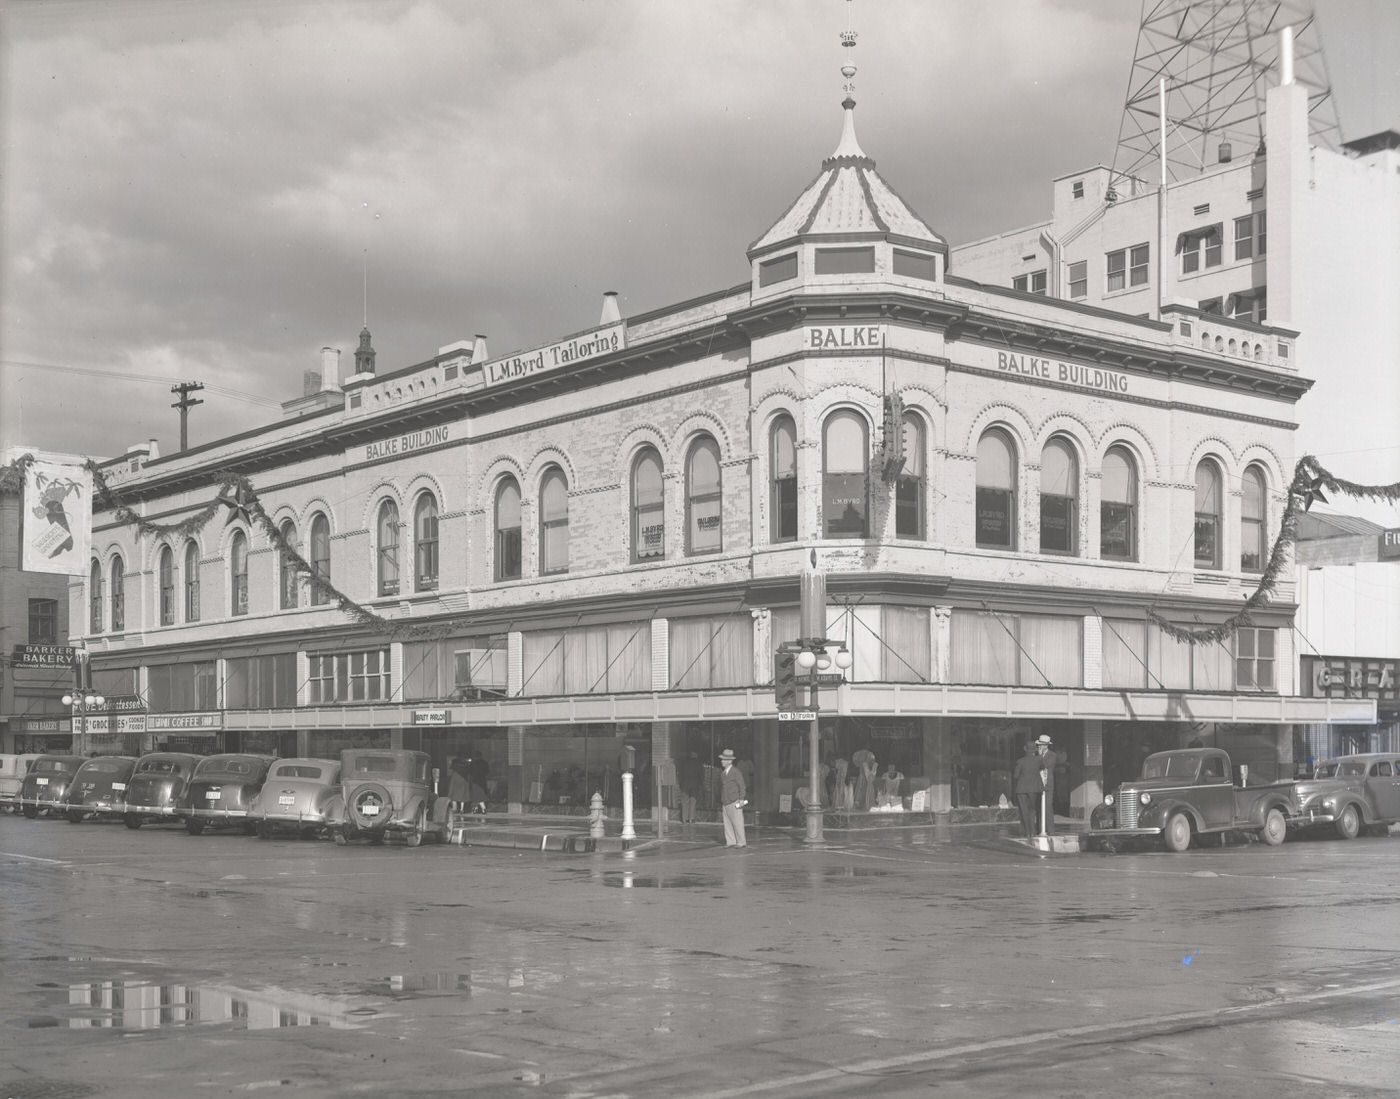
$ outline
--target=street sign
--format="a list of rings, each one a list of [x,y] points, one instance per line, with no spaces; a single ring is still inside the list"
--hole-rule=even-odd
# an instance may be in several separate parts
[[[777,715],[779,721],[809,721],[816,720],[818,715],[816,711],[804,710],[796,710],[794,711],[779,711]]]
[[[815,677],[815,682],[819,685],[838,685],[846,682],[844,674],[839,672],[834,673],[818,673]]]

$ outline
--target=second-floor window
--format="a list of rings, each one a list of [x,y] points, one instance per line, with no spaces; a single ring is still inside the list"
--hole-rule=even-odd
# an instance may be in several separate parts
[[[1014,550],[1016,529],[1016,456],[1012,442],[1004,432],[994,429],[985,433],[978,442],[976,463],[975,536],[978,547]]]
[[[89,579],[89,632],[93,634],[102,632],[103,624],[103,612],[104,590],[102,566],[99,561],[93,560],[90,566]]]
[[[1078,478],[1076,457],[1069,444],[1062,439],[1052,439],[1046,445],[1042,453],[1040,485],[1040,549],[1042,553],[1065,554],[1071,555],[1077,552],[1077,498]]]
[[[1275,690],[1275,653],[1276,631],[1272,628],[1239,627],[1235,632],[1236,664],[1236,684],[1239,689],[1269,691]]]
[[[163,626],[173,625],[175,621],[175,576],[173,550],[167,546],[160,551],[158,567],[159,601],[159,623]]]
[[[380,597],[398,595],[400,591],[399,534],[399,515],[397,504],[392,500],[384,500],[379,508],[377,526],[377,592]]]
[[[415,590],[422,592],[438,590],[439,582],[439,529],[438,508],[435,496],[425,491],[418,499],[415,509],[415,538],[414,545],[415,567]]]
[[[1149,280],[1150,246],[1146,243],[1115,251],[1106,254],[1106,289],[1110,292],[1147,284]]]
[[[31,598],[28,602],[28,644],[57,644],[57,599]]]
[[[774,422],[771,434],[770,459],[770,531],[772,541],[776,543],[796,541],[798,528],[797,471],[795,425],[791,416],[783,415]]]
[[[1219,470],[1212,461],[1206,460],[1199,463],[1196,474],[1194,535],[1194,562],[1197,567],[1211,569],[1219,568],[1221,563],[1220,548],[1220,536],[1221,482]]]
[[[124,563],[120,557],[115,557],[112,562],[110,574],[110,628],[114,631],[124,630],[124,613],[125,603],[124,580]]]
[[[1078,261],[1068,264],[1068,273],[1069,295],[1071,299],[1079,299],[1087,297],[1088,289],[1087,261]]]
[[[234,533],[230,545],[230,588],[231,600],[230,611],[232,615],[247,615],[249,607],[248,572],[248,548],[246,535],[239,531]]]
[[[279,607],[284,610],[296,608],[298,601],[298,575],[289,550],[280,550],[278,563],[279,569]],[[279,533],[288,547],[295,549],[297,540],[295,526],[291,519],[283,522],[279,529]]]
[[[386,649],[326,654],[311,654],[309,658],[309,701],[313,704],[323,703],[386,700],[390,695],[389,654]]]
[[[632,476],[632,559],[638,561],[664,558],[665,553],[664,492],[663,469],[660,456],[654,449],[647,448],[635,459]]]
[[[895,534],[898,538],[921,539],[925,537],[925,451],[922,421],[913,413],[905,413],[901,424],[903,465],[896,480],[895,493]]]
[[[688,457],[686,473],[687,551],[692,554],[715,552],[722,549],[722,503],[720,462],[718,446],[712,438],[701,438],[692,446]]]
[[[868,537],[869,499],[867,424],[863,417],[852,411],[841,410],[828,417],[823,430],[823,506],[824,536],[828,538],[863,538]]]
[[[185,547],[183,576],[185,596],[185,606],[184,613],[186,622],[198,622],[200,618],[200,558],[197,544],[191,540]]]
[[[1100,556],[1106,559],[1136,561],[1137,479],[1135,462],[1125,448],[1114,445],[1104,455],[1101,474],[1100,534]]]
[[[317,514],[312,521],[310,529],[310,563],[313,578],[329,583],[331,570],[329,520],[324,514]],[[311,605],[324,605],[330,602],[330,593],[319,585],[313,583],[311,587]]]
[[[540,495],[540,570],[542,574],[566,573],[569,568],[569,513],[567,480],[562,470],[555,466],[547,472],[541,482]]]
[[[497,488],[495,507],[495,580],[504,581],[519,579],[522,575],[521,500],[519,486],[513,478],[505,477]]]
[[[1242,571],[1258,573],[1263,571],[1266,550],[1265,545],[1266,514],[1265,510],[1266,492],[1264,476],[1258,466],[1251,466],[1245,470],[1242,485],[1241,522],[1241,558],[1240,567]]]

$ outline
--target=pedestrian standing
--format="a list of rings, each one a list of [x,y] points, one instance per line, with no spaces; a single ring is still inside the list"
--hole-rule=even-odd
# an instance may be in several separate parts
[[[720,777],[720,797],[725,836],[725,845],[729,848],[746,848],[746,837],[742,811],[747,802],[747,788],[743,775],[735,766],[735,754],[732,749],[724,749],[720,755],[722,770]]]
[[[680,764],[678,770],[678,783],[681,793],[681,818],[683,823],[694,823],[696,818],[697,799],[704,785],[704,767],[694,750]]]
[[[1040,776],[1044,787],[1042,832],[1047,835],[1054,834],[1054,785],[1057,756],[1052,747],[1052,741],[1048,734],[1042,734],[1037,739],[1037,748],[1039,755]]]
[[[1023,827],[1027,839],[1034,838],[1037,804],[1044,787],[1040,772],[1041,763],[1035,742],[1027,741],[1023,756],[1016,761],[1013,772],[1013,786]]]

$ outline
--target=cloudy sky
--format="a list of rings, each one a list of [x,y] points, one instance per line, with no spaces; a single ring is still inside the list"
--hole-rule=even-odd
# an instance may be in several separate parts
[[[955,244],[1045,217],[1052,177],[1099,162],[1111,163],[1140,7],[1134,0],[887,0],[701,0],[23,0],[0,10],[3,220],[0,224],[0,442],[106,457],[153,436],[168,454],[179,447],[171,384],[188,378],[207,386],[191,416],[192,445],[274,420],[328,344],[352,353],[364,315],[362,276],[367,269],[369,318],[381,372],[431,358],[439,346],[485,332],[494,356],[596,324],[602,291],[615,288],[628,315],[746,280],[745,250],[812,178],[840,135],[840,33],[850,12],[858,32],[860,143],[913,208]],[[1344,137],[1400,126],[1400,5],[1388,0],[1317,0]],[[1377,480],[1346,425],[1308,425],[1329,467],[1357,481]],[[1380,457],[1400,464],[1400,444]]]

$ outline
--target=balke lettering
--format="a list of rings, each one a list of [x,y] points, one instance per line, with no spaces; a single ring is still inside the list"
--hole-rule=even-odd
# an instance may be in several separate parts
[[[809,329],[809,349],[820,350],[863,350],[882,346],[881,331],[880,326],[833,326],[831,327],[813,327]]]

